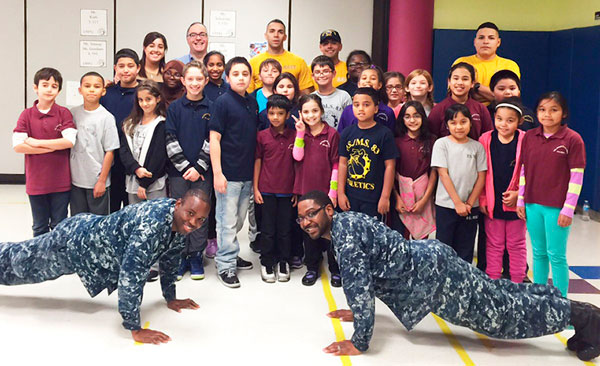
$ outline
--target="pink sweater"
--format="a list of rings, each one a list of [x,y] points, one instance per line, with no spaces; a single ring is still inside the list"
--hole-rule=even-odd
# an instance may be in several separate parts
[[[486,173],[485,186],[480,196],[479,201],[480,206],[486,206],[488,211],[488,216],[493,219],[493,214],[495,203],[495,198],[492,161],[490,150],[492,135],[491,137],[493,131],[487,131],[480,136],[479,141],[484,147],[486,155],[488,169]],[[519,191],[519,186],[520,170],[522,162],[521,161],[521,147],[525,132],[519,130],[516,153],[516,162],[513,173],[509,186],[507,190]],[[515,212],[517,207],[509,207],[503,204],[503,210]]]

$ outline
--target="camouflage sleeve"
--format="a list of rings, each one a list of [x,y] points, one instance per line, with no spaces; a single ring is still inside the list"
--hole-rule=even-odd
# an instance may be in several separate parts
[[[367,351],[373,333],[375,314],[375,297],[368,254],[358,249],[357,243],[351,243],[352,238],[348,238],[348,242],[342,244],[339,257],[340,261],[340,268],[344,292],[348,303],[354,315],[354,332],[351,341],[356,348],[362,352]]]
[[[160,279],[163,296],[167,302],[176,299],[176,289],[175,282],[177,274],[177,270],[181,260],[181,247],[176,247],[169,250],[162,255],[159,260],[160,274]]]
[[[152,261],[152,252],[151,248],[154,248],[156,243],[150,243],[153,241],[158,240],[162,237],[151,230],[140,230],[131,235],[125,252],[122,260],[118,284],[118,305],[119,311],[123,319],[123,326],[129,330],[139,330],[141,327],[140,310],[143,294],[143,290]]]

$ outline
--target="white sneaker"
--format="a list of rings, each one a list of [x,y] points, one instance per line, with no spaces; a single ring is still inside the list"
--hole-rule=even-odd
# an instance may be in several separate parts
[[[275,274],[272,267],[267,267],[263,265],[261,265],[261,277],[264,282],[270,283],[274,283],[276,280]]]
[[[277,278],[279,282],[288,282],[290,279],[290,267],[288,262],[286,261],[281,261],[277,266]]]

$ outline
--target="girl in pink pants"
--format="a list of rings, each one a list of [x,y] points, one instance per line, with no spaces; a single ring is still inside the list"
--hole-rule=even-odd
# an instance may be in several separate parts
[[[488,170],[487,170],[485,187],[480,198],[480,210],[485,216],[485,230],[487,238],[487,245],[486,250],[487,262],[486,273],[493,279],[501,278],[503,256],[505,247],[509,255],[511,281],[518,283],[522,282],[525,276],[527,252],[526,245],[526,226],[524,221],[519,219],[516,213],[520,167],[521,143],[525,133],[517,129],[523,121],[522,116],[523,107],[515,96],[504,100],[495,107],[495,130],[484,133],[479,139],[486,151]]]

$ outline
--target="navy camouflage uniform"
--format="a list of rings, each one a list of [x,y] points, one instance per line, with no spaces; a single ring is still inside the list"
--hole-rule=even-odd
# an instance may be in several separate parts
[[[552,286],[537,284],[517,284],[507,280],[492,280],[483,272],[460,259],[452,248],[436,240],[421,240],[409,241],[374,218],[358,212],[346,212],[334,214],[331,230],[332,241],[340,266],[343,288],[349,305],[354,315],[354,333],[351,339],[354,346],[362,352],[367,350],[373,331],[375,316],[375,296],[383,301],[409,331],[431,311],[452,324],[464,326],[491,337],[509,339],[529,338],[560,332],[568,326],[570,319],[570,301],[562,296],[559,290]]]
[[[80,214],[62,221],[53,231],[26,241],[15,243],[0,243],[0,285],[15,285],[37,283],[57,278],[61,276],[76,273],[91,296],[94,297],[105,289],[110,293],[118,289],[118,309],[123,318],[123,326],[130,330],[140,330],[140,310],[145,282],[152,263],[159,261],[163,296],[168,301],[175,299],[175,279],[185,241],[184,236],[172,231],[173,215],[175,204],[175,199],[157,199],[128,206],[108,216],[101,216],[90,214]]]

